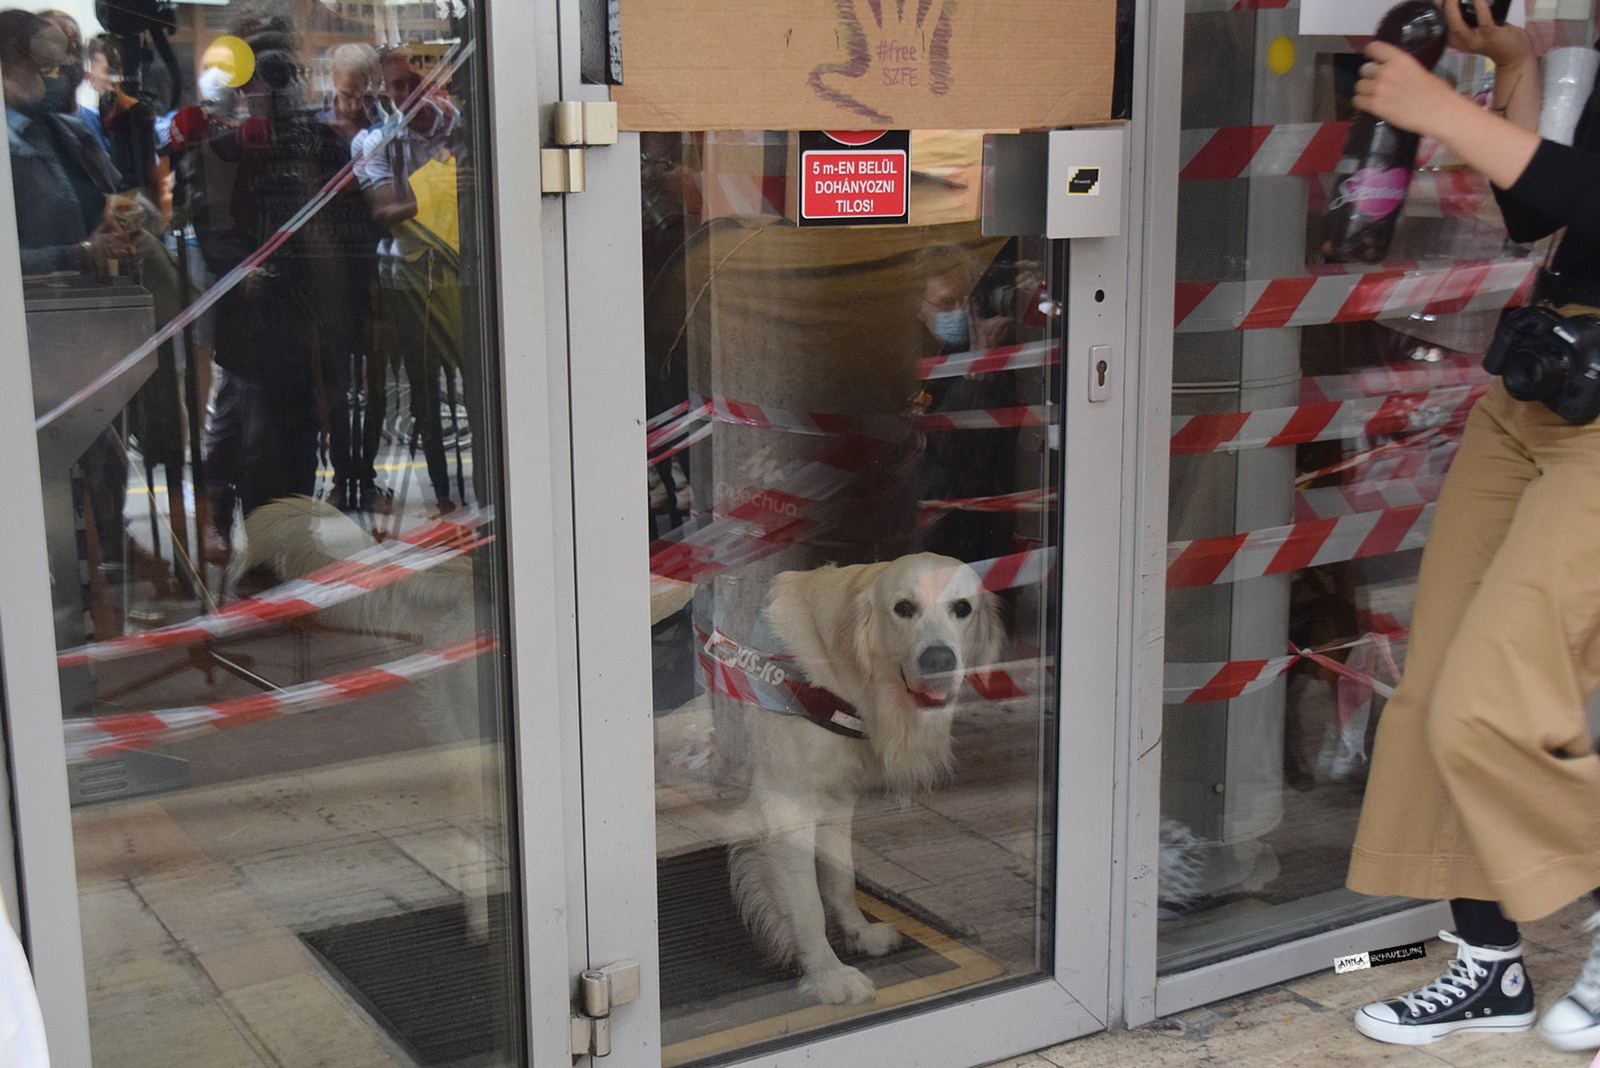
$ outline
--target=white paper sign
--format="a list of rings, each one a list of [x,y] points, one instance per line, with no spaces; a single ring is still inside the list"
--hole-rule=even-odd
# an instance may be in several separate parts
[[[1385,14],[1398,0],[1301,0],[1299,34],[1306,35],[1368,36],[1372,34]],[[1523,25],[1526,21],[1526,0],[1512,0],[1507,19],[1510,24]],[[1476,0],[1478,9],[1486,13],[1489,8],[1489,0]]]

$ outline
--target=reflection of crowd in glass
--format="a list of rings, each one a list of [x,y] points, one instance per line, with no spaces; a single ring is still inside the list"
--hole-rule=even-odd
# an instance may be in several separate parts
[[[157,330],[209,288],[227,290],[190,334],[199,409],[185,416],[183,371],[168,343],[159,354],[160,366],[131,407],[81,461],[88,515],[103,562],[121,562],[128,457],[135,455],[181,482],[189,434],[204,441],[196,504],[203,554],[214,563],[229,557],[237,516],[279,497],[313,493],[352,513],[402,507],[412,458],[422,454],[435,514],[471,500],[470,430],[457,411],[477,413],[475,368],[463,366],[459,195],[471,195],[457,177],[464,123],[448,88],[424,78],[408,49],[349,41],[326,49],[319,61],[329,81],[319,109],[296,29],[283,17],[240,16],[204,56],[190,92],[174,91],[144,48],[145,88],[123,60],[128,40],[105,34],[86,43],[70,17],[0,11],[0,55],[24,276],[62,275],[107,285],[130,276],[152,294]],[[393,411],[390,389],[409,394],[409,413]],[[386,443],[406,454],[400,464],[382,464]],[[184,540],[182,509],[174,507],[174,539]]]

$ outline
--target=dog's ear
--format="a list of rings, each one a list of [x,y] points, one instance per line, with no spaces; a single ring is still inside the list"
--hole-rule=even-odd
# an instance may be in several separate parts
[[[872,678],[882,658],[882,652],[886,646],[881,631],[882,625],[881,614],[876,605],[873,586],[866,584],[856,590],[842,619],[849,632],[847,641],[837,643],[836,648],[841,651],[848,650],[855,660],[854,666],[859,678]]]
[[[800,608],[803,595],[799,588],[804,573],[791,571],[777,574],[771,579],[762,610],[768,622],[780,636],[790,635],[796,632],[792,615]]]
[[[1001,599],[993,592],[985,590],[980,594],[974,620],[968,663],[970,667],[988,668],[999,661],[1005,637]]]

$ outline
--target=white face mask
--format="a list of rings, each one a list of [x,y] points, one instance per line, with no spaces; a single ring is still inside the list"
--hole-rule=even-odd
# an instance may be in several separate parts
[[[229,76],[220,67],[209,67],[204,70],[197,80],[199,90],[203,99],[208,102],[215,102],[221,99],[224,92],[228,87]]]

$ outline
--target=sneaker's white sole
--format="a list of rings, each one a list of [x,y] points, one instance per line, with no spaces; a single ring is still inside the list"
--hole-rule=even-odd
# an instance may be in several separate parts
[[[1523,1014],[1467,1020],[1427,1025],[1411,1025],[1387,1022],[1370,1017],[1361,1012],[1356,1013],[1355,1024],[1358,1031],[1370,1038],[1391,1044],[1410,1045],[1427,1045],[1456,1033],[1489,1031],[1508,1032],[1528,1031],[1533,1025],[1537,1014],[1530,1012]]]
[[[1600,1048],[1600,1024],[1579,1030],[1558,1034],[1550,1032],[1541,1027],[1540,1034],[1547,1044],[1560,1051],[1569,1052],[1587,1051]]]

